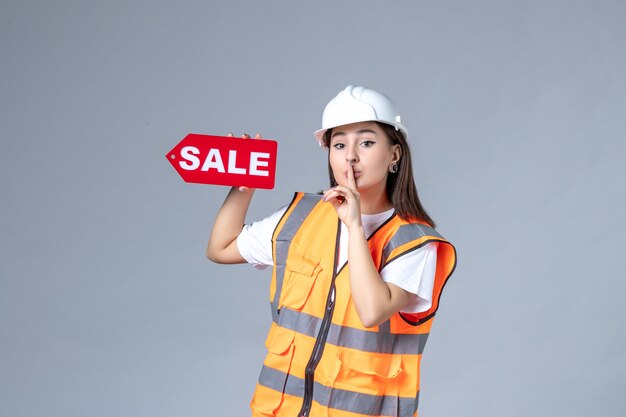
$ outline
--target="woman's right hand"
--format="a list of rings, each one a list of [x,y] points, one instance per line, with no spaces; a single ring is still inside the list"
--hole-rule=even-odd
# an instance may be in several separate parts
[[[238,187],[238,188],[240,192],[252,192],[256,189],[243,186]],[[249,139],[252,137],[246,133],[244,133],[241,137],[241,138],[245,139]],[[255,139],[262,139],[261,133],[257,133],[254,138]],[[229,132],[227,136],[230,137],[235,137],[233,133]]]

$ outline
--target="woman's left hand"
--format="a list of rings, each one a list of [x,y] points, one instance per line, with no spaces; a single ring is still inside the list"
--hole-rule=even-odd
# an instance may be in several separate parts
[[[336,211],[339,218],[349,229],[354,226],[361,227],[360,197],[357,188],[352,165],[348,166],[348,182],[347,186],[338,185],[326,191],[324,194],[323,200],[332,204]]]

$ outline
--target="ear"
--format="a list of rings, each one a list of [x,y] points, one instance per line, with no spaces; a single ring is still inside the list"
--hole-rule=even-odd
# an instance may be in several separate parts
[[[395,144],[394,146],[393,144],[393,157],[392,162],[398,163],[401,158],[402,154],[401,148],[399,144]]]

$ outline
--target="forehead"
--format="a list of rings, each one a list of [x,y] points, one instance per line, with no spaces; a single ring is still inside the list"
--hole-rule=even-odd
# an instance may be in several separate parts
[[[336,127],[332,129],[333,136],[339,133],[349,134],[352,133],[356,133],[362,130],[369,130],[373,131],[377,134],[385,134],[376,123],[371,121],[361,122],[353,123]]]

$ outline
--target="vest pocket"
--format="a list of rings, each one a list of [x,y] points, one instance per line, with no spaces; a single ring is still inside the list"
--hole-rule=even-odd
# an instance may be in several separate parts
[[[295,335],[295,331],[287,328],[277,326],[273,326],[265,342],[265,346],[267,347],[269,353],[272,353],[278,355],[282,355],[286,353],[290,348],[293,344],[293,342]]]
[[[395,378],[402,370],[400,355],[372,355],[365,352],[354,352],[350,353],[344,352],[341,359],[344,368],[355,375],[360,374],[373,376],[385,379],[390,379]]]
[[[303,307],[311,292],[315,281],[321,270],[319,259],[312,258],[303,254],[291,252],[286,263],[285,276],[285,280],[279,300],[279,308],[285,306],[295,310],[299,310]]]
[[[294,352],[294,342],[295,332],[292,330],[273,325],[269,333],[265,343],[268,353],[265,359],[263,369],[259,378],[259,382],[251,403],[251,407],[253,411],[253,415],[274,416],[274,412],[281,406],[286,389],[287,379],[291,369]]]
[[[336,408],[347,409],[358,414],[400,416],[399,405],[399,381],[402,376],[402,359],[400,355],[375,355],[368,352],[354,351],[349,352],[343,351],[340,356],[341,368],[333,384],[331,395],[331,402]]]

